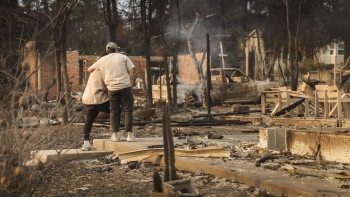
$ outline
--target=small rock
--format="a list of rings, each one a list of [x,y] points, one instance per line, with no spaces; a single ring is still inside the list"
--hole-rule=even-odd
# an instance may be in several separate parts
[[[197,172],[193,173],[198,176],[198,175],[202,175],[203,174],[203,170],[201,169],[199,169],[195,171]]]
[[[83,187],[79,188],[76,188],[76,190],[88,191],[90,189],[87,187]]]

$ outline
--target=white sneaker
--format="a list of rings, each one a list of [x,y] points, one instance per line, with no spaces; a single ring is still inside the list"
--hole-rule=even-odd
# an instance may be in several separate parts
[[[131,132],[127,132],[127,142],[136,142],[136,140],[133,133]]]
[[[116,135],[113,131],[112,138],[111,136],[112,141],[117,142],[123,141],[127,141],[127,139],[123,134],[122,132],[117,132]]]
[[[98,149],[94,147],[89,143],[88,145],[82,145],[84,146],[80,149],[83,151],[94,151]]]
[[[119,135],[116,133],[114,131],[111,138],[113,142],[117,142],[121,141]]]
[[[117,134],[119,137],[120,141],[127,141],[127,139],[123,134],[122,132],[118,132]]]

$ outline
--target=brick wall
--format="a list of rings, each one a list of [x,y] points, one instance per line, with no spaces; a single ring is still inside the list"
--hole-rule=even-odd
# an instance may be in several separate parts
[[[28,78],[30,75],[29,82],[31,91],[35,93],[39,93],[43,95],[47,92],[48,86],[52,84],[54,80],[55,76],[54,65],[54,54],[48,55],[45,50],[36,51],[36,42],[32,41],[26,44],[26,55],[25,60],[30,63],[30,69],[26,74]],[[56,95],[56,85],[55,85],[49,89],[48,100],[54,99]],[[38,86],[40,82],[40,87]],[[37,69],[40,67],[40,70]]]
[[[71,91],[74,93],[79,92],[83,92],[88,79],[88,75],[89,75],[86,71],[86,69],[92,65],[96,60],[97,56],[93,55],[79,55],[78,51],[73,51],[69,52],[68,50],[67,55],[67,67],[69,76],[69,80],[71,83]]]
[[[42,51],[40,54],[40,61],[36,61],[35,43],[28,44],[28,52],[26,58],[30,65],[30,71],[26,74],[28,75],[36,70],[38,64],[41,65],[39,74],[38,72],[31,75],[30,80],[29,78],[31,88],[34,90],[38,90],[38,76],[41,75],[41,93],[45,93],[49,85],[51,85],[55,76],[55,64],[54,55],[46,56],[46,52]],[[89,75],[85,70],[89,67],[96,61],[97,56],[93,55],[79,55],[79,51],[67,51],[67,66],[70,84],[72,93],[83,92]],[[185,84],[196,84],[200,83],[200,79],[197,73],[196,67],[193,62],[193,61],[189,55],[183,55],[178,57],[178,62],[179,74],[182,78]],[[140,78],[146,81],[146,61],[145,57],[139,56],[129,56],[135,65],[134,73],[136,77]],[[54,99],[56,95],[56,84],[49,89],[48,100]],[[151,57],[151,62],[161,62],[163,58],[159,57]],[[206,72],[206,61],[203,62],[203,72]],[[197,54],[197,58],[200,60],[202,54]],[[170,61],[172,61],[170,57]]]
[[[33,73],[35,69],[37,64],[36,63],[36,52],[35,54],[36,43],[32,41],[30,42],[28,42],[25,46],[25,50],[26,56],[24,61],[28,61],[30,65],[30,69],[29,70],[26,74],[27,77],[31,76],[29,79],[30,88],[33,89],[37,89],[37,80],[38,78],[37,73],[31,74]]]
[[[54,55],[47,55],[46,52],[41,52],[40,55],[40,62],[38,62],[38,65],[40,65],[40,70],[38,73],[38,77],[40,74],[40,92],[44,94],[48,91],[48,95],[46,99],[51,100],[55,99],[56,95],[57,83],[54,85],[49,89],[49,86],[53,84],[55,77],[55,59]]]
[[[193,59],[189,56],[191,55],[179,55],[178,58],[179,66],[178,64],[179,74],[181,76],[184,83],[185,84],[199,84],[200,82],[200,77],[196,68],[196,66],[193,62]],[[203,72],[205,73],[207,69],[206,68],[207,63],[205,59],[202,66],[202,67]],[[196,54],[197,60],[201,60],[202,56],[202,54]]]
[[[197,72],[196,67],[190,55],[182,55],[178,56],[178,64],[179,74],[182,78],[185,84],[198,84],[200,83],[200,79]],[[134,63],[136,68],[134,70],[135,74],[135,78],[136,77],[140,78],[146,81],[146,58],[142,56],[129,56],[129,57],[133,62]],[[159,63],[163,62],[163,58],[161,57],[151,57],[150,60],[152,62],[159,62]],[[205,73],[207,69],[206,70],[207,64],[206,59],[205,59],[202,66],[203,72]],[[202,53],[198,54],[196,54],[198,60],[201,60],[202,56]],[[168,61],[172,62],[172,58],[170,56]]]
[[[71,91],[74,92],[79,92],[81,84],[79,84],[80,78],[79,71],[80,67],[79,60],[79,55],[78,51],[69,51],[65,54],[67,54],[67,68],[69,77],[69,81],[71,84]]]

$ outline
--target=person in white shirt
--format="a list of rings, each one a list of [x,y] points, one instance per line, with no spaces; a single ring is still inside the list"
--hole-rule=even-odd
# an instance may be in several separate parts
[[[124,118],[125,130],[127,134],[127,141],[132,142],[136,141],[135,137],[132,131],[133,121],[133,109],[134,99],[132,91],[133,73],[133,69],[135,66],[129,58],[125,55],[118,53],[118,46],[113,42],[109,42],[106,46],[106,52],[109,54],[101,58],[90,67],[88,68],[88,72],[93,72],[96,70],[101,71],[103,80],[107,87],[108,91],[108,95],[110,102],[110,119],[112,131],[112,140],[116,142],[120,141],[125,138],[123,134],[119,130],[119,112],[121,109],[124,113]]]

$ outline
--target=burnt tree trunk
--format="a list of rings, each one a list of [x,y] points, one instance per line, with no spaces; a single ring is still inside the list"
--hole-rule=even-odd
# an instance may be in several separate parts
[[[295,66],[293,61],[292,44],[292,38],[291,29],[290,12],[290,1],[288,0],[286,0],[286,6],[287,22],[288,40],[288,54],[289,66],[291,73],[291,90],[296,91],[297,89],[297,81],[298,79],[295,70]]]
[[[152,89],[152,84],[150,68],[150,30],[148,26],[148,28],[147,29],[146,18],[146,0],[141,0],[141,11],[142,19],[143,33],[144,47],[146,58],[146,65],[147,85],[147,107],[150,108],[153,106]],[[150,12],[149,17],[151,17],[151,13]],[[149,20],[149,26],[150,26],[151,25]]]
[[[60,45],[59,42],[55,41],[55,54],[56,72],[57,85],[56,88],[56,101],[59,102],[60,102],[61,96],[62,87],[61,78],[61,63],[60,56],[61,58],[61,53],[59,45]]]
[[[173,0],[172,4],[171,5],[171,9],[173,16],[174,19],[177,19],[175,25],[176,29],[175,27],[173,46],[174,53],[173,58],[173,71],[172,69],[173,77],[173,108],[174,112],[178,112],[177,101],[177,88],[176,77],[178,73],[177,70],[177,65],[178,47],[180,31],[180,26],[181,20],[180,15],[179,0]],[[176,11],[176,16],[175,14]]]
[[[66,119],[64,121],[65,124],[68,123],[68,119],[70,115],[69,111],[70,107],[71,90],[70,85],[68,72],[67,65],[66,51],[67,38],[66,21],[66,17],[68,17],[67,8],[65,8],[66,10],[65,14],[61,22],[61,35],[60,35],[62,43],[61,44],[61,54],[62,72],[63,78],[64,94],[64,98],[66,102],[65,106],[64,107],[64,113],[68,114],[67,115]]]
[[[118,25],[118,13],[117,9],[116,0],[107,0],[105,8],[105,12],[104,17],[105,15],[105,21],[108,27],[109,33],[109,40],[112,42],[116,42],[116,32]]]
[[[294,80],[291,80],[295,82],[293,83],[292,82],[292,91],[293,89],[293,84],[294,84],[295,88],[294,90],[297,90],[298,80],[299,71],[298,60],[299,62],[298,57],[298,52],[299,54],[298,50],[299,46],[298,48],[298,38],[300,19],[300,12],[301,6],[299,2],[299,6],[298,9],[299,7],[298,18],[297,25],[295,35],[295,67],[294,72],[292,76]]]
[[[163,9],[162,1],[160,1],[159,4],[159,12],[160,10],[159,19],[160,25],[161,39],[163,54],[163,63],[165,71],[166,79],[167,95],[168,101],[170,104],[171,107],[173,105],[172,100],[171,91],[169,74],[170,74],[167,58],[168,58],[167,48],[167,44],[164,38],[163,23],[164,10]],[[175,81],[172,82],[175,83]],[[176,95],[173,96],[176,97]]]

